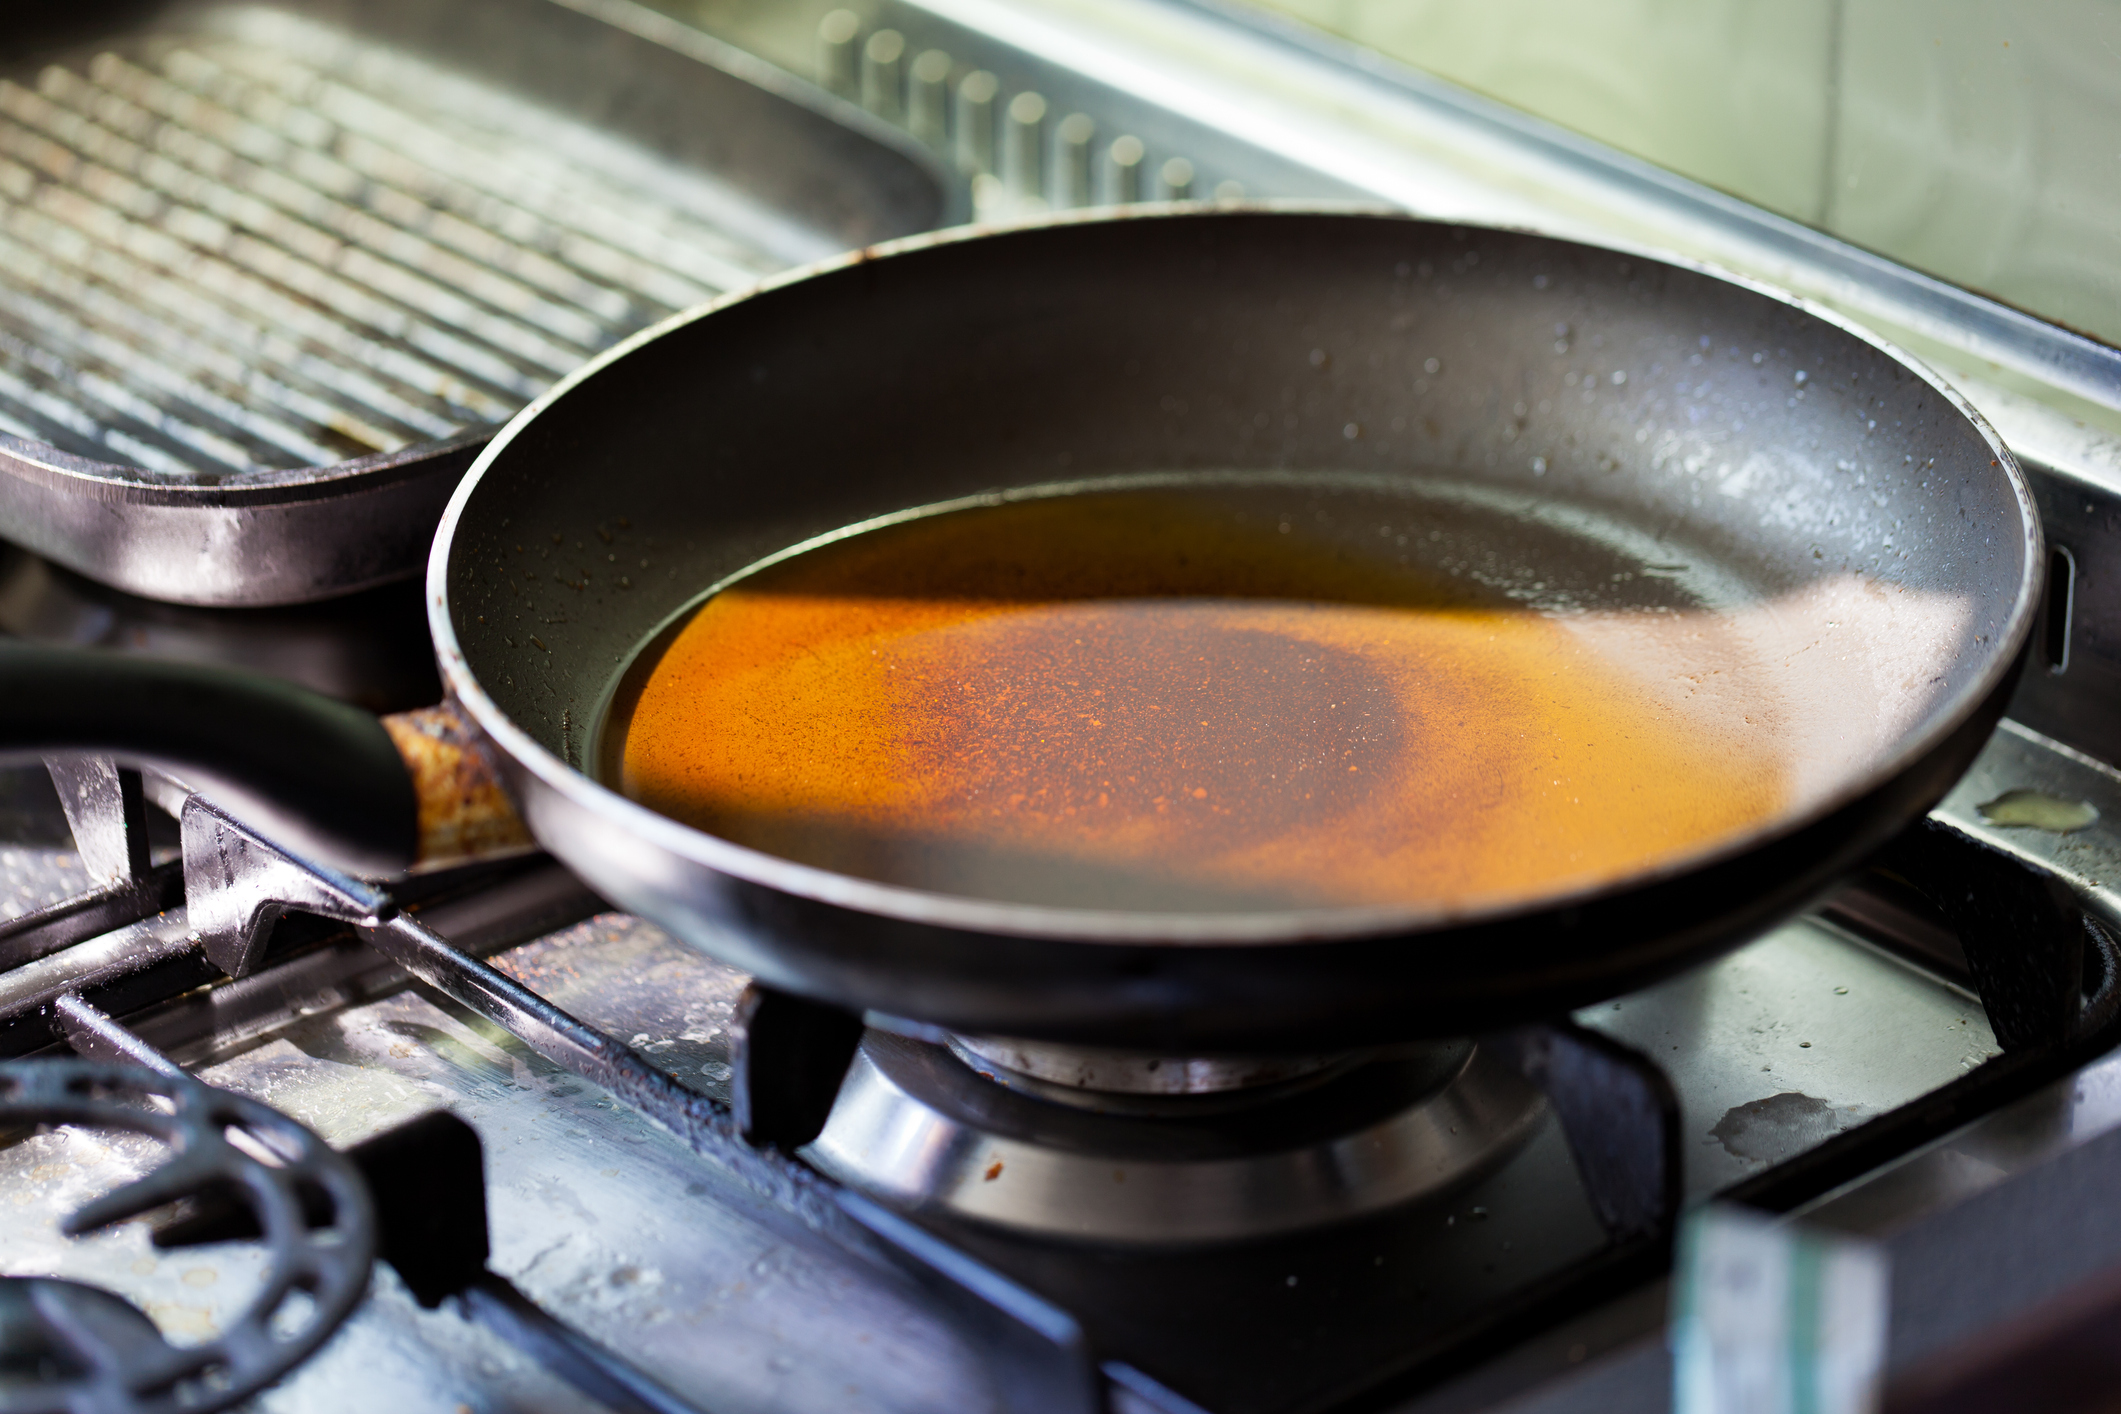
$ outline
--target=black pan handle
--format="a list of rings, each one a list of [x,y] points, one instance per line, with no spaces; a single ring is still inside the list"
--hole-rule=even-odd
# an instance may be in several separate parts
[[[52,753],[97,754],[157,770],[201,791],[289,850],[368,878],[402,873],[417,860],[420,844],[420,798],[391,732],[374,715],[283,680],[233,669],[88,649],[0,641],[0,759],[24,763]]]

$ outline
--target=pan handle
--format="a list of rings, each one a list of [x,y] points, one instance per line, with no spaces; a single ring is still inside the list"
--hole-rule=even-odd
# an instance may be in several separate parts
[[[417,801],[416,869],[502,854],[533,846],[533,840],[495,770],[488,742],[453,700],[438,705],[386,716],[381,720],[411,780]]]
[[[385,719],[279,679],[217,666],[16,641],[0,643],[0,760],[28,762],[53,753],[95,754],[150,767],[199,790],[291,851],[369,878],[399,874],[416,865],[519,846],[529,839],[469,727],[448,705]]]

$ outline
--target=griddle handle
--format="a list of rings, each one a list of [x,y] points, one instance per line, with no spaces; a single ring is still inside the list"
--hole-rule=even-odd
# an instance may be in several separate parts
[[[392,736],[374,715],[282,680],[234,669],[79,648],[0,641],[0,760],[28,764],[54,753],[92,754],[151,768],[199,790],[290,850],[370,878],[402,873],[418,858],[420,809],[412,780]]]

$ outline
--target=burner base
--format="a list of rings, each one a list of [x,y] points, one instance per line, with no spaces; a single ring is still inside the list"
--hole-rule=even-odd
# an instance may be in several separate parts
[[[1005,1086],[944,1048],[874,1031],[865,1038],[822,1134],[803,1152],[822,1172],[896,1205],[1027,1234],[1122,1246],[1175,1247],[1243,1241],[1325,1226],[1447,1194],[1488,1172],[1520,1148],[1547,1113],[1544,1098],[1515,1072],[1466,1041],[1433,1046],[1413,1055],[1374,1060],[1315,1083],[1270,1088],[1242,1106],[1232,1096],[1170,1097],[1148,1111],[1131,1104],[1100,1112]]]

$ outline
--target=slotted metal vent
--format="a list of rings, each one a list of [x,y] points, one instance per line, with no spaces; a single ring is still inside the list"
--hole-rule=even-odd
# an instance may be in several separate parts
[[[143,40],[0,84],[0,429],[94,458],[184,479],[334,463],[501,421],[590,355],[659,318],[814,253],[757,239],[772,223],[708,177],[675,171],[571,122],[392,50],[282,13],[251,11],[254,33]]]

